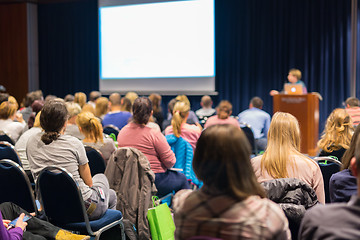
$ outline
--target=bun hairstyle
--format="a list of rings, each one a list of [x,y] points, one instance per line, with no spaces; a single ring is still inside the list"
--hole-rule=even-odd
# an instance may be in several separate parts
[[[93,113],[89,112],[81,112],[81,113],[77,115],[76,122],[76,123],[82,130],[86,137],[87,136],[88,136],[96,142],[99,142],[97,141],[103,142],[103,129],[101,124],[97,118],[95,117]]]
[[[184,120],[187,116],[190,110],[190,106],[187,103],[179,101],[180,102],[176,102],[173,109],[173,116],[171,122],[171,126],[172,124],[174,134],[176,137],[180,137],[181,133],[181,126]]]
[[[152,104],[149,98],[145,97],[140,97],[136,99],[135,100],[132,107],[133,113],[133,121],[138,124],[147,124],[151,115],[152,109]]]
[[[229,101],[225,100],[222,100],[219,104],[217,108],[217,114],[219,119],[226,119],[231,115],[232,111],[232,105]]]
[[[47,145],[56,140],[57,140],[60,135],[60,133],[64,126],[68,118],[68,112],[67,110],[64,102],[56,99],[57,100],[51,100],[45,103],[40,116],[40,124],[43,129],[44,129],[45,133],[42,135],[41,140]]]

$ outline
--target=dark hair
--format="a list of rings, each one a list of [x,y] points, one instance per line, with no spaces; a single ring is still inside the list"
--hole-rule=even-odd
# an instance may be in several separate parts
[[[351,107],[356,107],[360,106],[360,102],[358,98],[354,97],[350,97],[348,98],[347,98],[345,103]]]
[[[145,97],[138,97],[134,102],[132,107],[133,113],[133,120],[135,123],[142,124],[147,124],[151,115],[152,108],[152,104],[149,98]]]
[[[161,106],[161,100],[162,98],[159,94],[153,93],[149,96],[150,101],[151,100],[153,107],[153,111],[156,112],[160,112],[162,111]]]
[[[350,168],[350,163],[355,154],[355,150],[357,146],[356,144],[360,131],[360,125],[358,125],[355,130],[351,139],[351,141],[349,147],[345,152],[341,160],[342,164],[341,170],[348,169]]]
[[[41,140],[47,145],[58,138],[60,136],[60,132],[64,126],[64,125],[68,118],[68,112],[64,102],[63,101],[55,100],[50,100],[50,101],[44,103],[40,117],[40,124],[43,129],[44,129],[45,133],[42,135]]]
[[[168,104],[168,109],[172,116],[173,112],[173,111],[175,104],[179,101],[174,98],[170,100]]]
[[[263,100],[259,97],[253,97],[250,102],[253,106],[254,107],[260,109],[262,108],[263,104]]]
[[[247,139],[242,130],[232,125],[225,124],[211,126],[203,131],[197,143],[193,161],[193,169],[199,179],[203,181],[205,186],[218,192],[219,191],[232,196],[237,199],[242,200],[252,195],[257,195],[261,197],[265,197],[265,193],[262,187],[258,183],[250,161],[251,148]]]

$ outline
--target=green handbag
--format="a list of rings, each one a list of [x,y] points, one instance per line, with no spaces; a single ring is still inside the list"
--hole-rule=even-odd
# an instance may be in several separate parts
[[[153,240],[175,240],[174,236],[175,226],[170,210],[167,204],[165,203],[158,205],[157,206],[156,201],[157,197],[153,197],[153,208],[148,209],[147,218],[149,223],[151,235]]]

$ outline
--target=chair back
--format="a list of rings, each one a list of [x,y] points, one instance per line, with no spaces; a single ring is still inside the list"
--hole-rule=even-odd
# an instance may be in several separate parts
[[[65,169],[59,167],[51,166],[43,169],[40,173],[36,184],[36,188],[40,194],[41,202],[48,220],[55,225],[60,227],[69,223],[82,222],[89,222],[78,183],[74,180],[72,175]]]
[[[99,173],[104,173],[106,168],[105,162],[103,157],[102,156],[102,155],[98,150],[94,148],[89,146],[85,146],[86,154],[89,161],[89,165],[91,173],[91,176],[93,176]]]
[[[110,135],[112,132],[116,137],[116,139],[118,135],[120,130],[119,129],[119,128],[111,124],[109,125],[107,125],[103,127],[103,133],[108,134],[106,135]]]
[[[11,160],[4,159],[0,161],[0,192],[1,190],[0,199],[0,203],[7,202],[12,202],[18,205],[22,208],[29,212],[34,212],[38,215],[34,194],[28,177],[27,175],[20,165]]]
[[[256,146],[255,139],[253,132],[250,125],[247,124],[242,122],[240,125],[242,130],[245,134],[249,142],[252,149],[252,153],[256,155],[258,154],[258,151]]]
[[[318,163],[322,173],[324,183],[325,197],[325,202],[327,203],[331,203],[330,198],[329,185],[331,176],[335,173],[339,172],[342,165],[343,164],[339,161],[331,157],[315,157],[314,160]]]
[[[15,145],[15,143],[10,137],[10,136],[5,133],[6,132],[0,131],[0,141],[8,142],[9,143],[13,145]]]
[[[20,165],[22,168],[22,163],[18,154],[13,145],[8,142],[4,141],[0,141],[0,160],[3,159],[9,159]]]

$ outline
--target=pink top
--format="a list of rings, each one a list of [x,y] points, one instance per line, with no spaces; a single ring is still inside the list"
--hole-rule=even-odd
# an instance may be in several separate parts
[[[315,161],[311,159],[304,156],[294,155],[294,162],[296,163],[296,167],[293,169],[292,167],[288,167],[287,171],[288,171],[289,178],[296,178],[301,180],[305,182],[311,186],[315,191],[318,198],[319,202],[325,204],[325,197],[323,177],[319,165]],[[261,161],[262,155],[252,158],[251,160],[252,165],[256,176],[259,182],[263,182],[274,179],[265,169],[261,172]]]
[[[233,117],[229,117],[226,119],[221,119],[216,115],[211,117],[205,122],[204,128],[206,128],[213,125],[222,124],[229,124],[233,125],[237,127],[240,127],[239,122]]]
[[[197,141],[201,134],[201,131],[199,127],[195,125],[192,125],[185,123],[181,125],[181,132],[180,136],[191,144],[192,147],[195,151]],[[173,134],[173,129],[172,124],[165,129],[165,135]]]
[[[167,169],[172,167],[175,164],[176,160],[175,156],[166,140],[166,139],[162,133],[153,129],[143,125],[130,122],[126,126],[122,128],[118,135],[117,141],[119,147],[133,147],[139,150],[146,156],[150,163],[151,170],[155,173],[159,173],[166,172]]]

